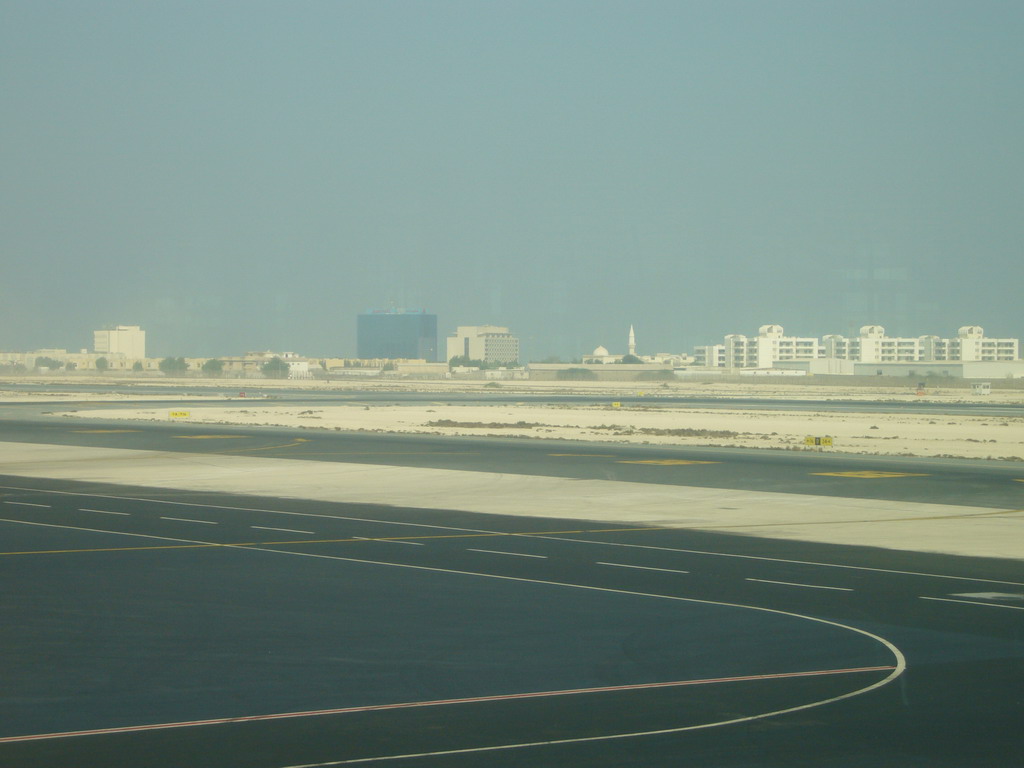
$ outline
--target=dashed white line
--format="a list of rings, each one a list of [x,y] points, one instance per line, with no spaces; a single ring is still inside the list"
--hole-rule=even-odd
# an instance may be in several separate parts
[[[423,542],[417,542],[392,539],[382,539],[367,537],[353,537],[353,539],[371,541],[375,541],[383,543],[404,544],[408,545],[423,546]]]
[[[190,519],[173,517],[161,516],[160,519],[176,521],[188,522],[206,524],[219,524],[215,521],[202,520],[194,519]]]
[[[483,553],[504,555],[542,559],[548,559],[547,556],[532,554],[521,553],[480,549],[467,549],[467,551]]]
[[[752,578],[745,578],[746,581],[772,584],[808,588],[850,592],[855,591],[851,588],[846,588],[831,586],[796,583],[782,581],[768,580]]]
[[[905,575],[967,582],[1024,586],[1024,581],[1012,581],[914,571],[791,559],[681,548],[584,539],[539,533],[524,533],[520,534],[493,530],[376,519],[281,510],[224,505],[195,503],[119,495],[62,491],[24,486],[0,485],[0,489],[16,491],[43,492],[54,495],[75,496],[123,501],[133,501],[189,507],[262,512],[266,513],[388,525],[394,525],[513,536],[517,538],[562,541],[580,544],[607,546],[691,554],[703,556],[741,559],[767,562],[803,565],[868,572]]]
[[[116,515],[127,516],[131,513],[117,511],[105,510],[94,509],[88,508],[79,508],[78,511],[98,513],[103,514]]]
[[[674,573],[685,574],[689,574],[691,571],[663,568],[651,567],[635,565],[599,561],[595,564],[601,565],[644,570]]]
[[[51,508],[51,505],[35,503],[15,501],[4,501],[5,504],[23,506],[37,507],[46,508]]]
[[[994,603],[966,600],[961,600],[946,598],[929,597],[921,596],[920,599],[924,600],[945,602],[992,607],[1016,610],[1024,610],[1024,606],[1007,605]]]
[[[294,533],[314,535],[316,532],[311,531],[292,529],[252,525],[250,527],[254,529]]]

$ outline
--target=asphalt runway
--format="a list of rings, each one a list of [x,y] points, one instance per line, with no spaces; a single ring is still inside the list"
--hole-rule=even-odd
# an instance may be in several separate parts
[[[0,765],[288,767],[341,765],[478,766],[1004,766],[1018,764],[1024,742],[1024,568],[1020,561],[958,557],[644,527],[0,476],[0,583],[4,584],[0,641]],[[693,452],[642,446],[560,451],[545,443],[231,429],[234,439],[181,439],[216,433],[190,425],[150,425],[133,432],[105,432],[95,424],[0,422],[2,440],[189,451],[252,452],[256,455],[590,477],[731,487],[729,483],[810,493],[941,501],[968,483],[972,505],[1019,508],[1024,474],[1002,464],[712,451],[716,464],[667,463]]]
[[[734,537],[593,525],[568,529],[559,521],[478,516],[208,494],[179,499],[171,492],[23,479],[2,477],[2,577],[8,591],[4,613],[0,758],[4,765],[291,766],[377,763],[429,765],[1008,765],[1021,748],[1024,583],[1006,562],[786,544],[784,553],[765,540],[735,546]]]
[[[924,502],[1007,509],[1024,508],[1024,462],[924,458],[722,448],[627,445],[566,441],[333,432],[262,427],[88,420],[8,420],[0,420],[0,441],[201,453],[503,473],[789,493],[856,498]]]

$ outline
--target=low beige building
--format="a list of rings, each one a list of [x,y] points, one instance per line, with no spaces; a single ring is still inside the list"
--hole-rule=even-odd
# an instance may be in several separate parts
[[[446,348],[446,361],[450,361],[453,357],[464,357],[489,363],[517,363],[520,355],[520,343],[518,338],[510,333],[507,327],[485,325],[483,326],[459,326],[454,333],[447,337]]]

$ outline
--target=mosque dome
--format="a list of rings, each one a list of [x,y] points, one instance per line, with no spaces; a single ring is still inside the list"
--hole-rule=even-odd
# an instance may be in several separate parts
[[[592,355],[596,357],[600,357],[609,356],[609,351],[603,346],[599,346],[593,351]]]

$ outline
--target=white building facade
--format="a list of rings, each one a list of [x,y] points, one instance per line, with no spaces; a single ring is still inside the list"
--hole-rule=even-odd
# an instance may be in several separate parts
[[[781,325],[763,325],[755,338],[734,334],[726,336],[723,344],[697,347],[694,352],[695,365],[708,368],[747,368],[770,369],[778,363],[822,359],[848,360],[858,363],[967,362],[1006,362],[1020,359],[1020,341],[1012,338],[986,338],[981,326],[962,326],[955,337],[946,339],[935,336],[907,337],[887,337],[883,327],[878,325],[862,326],[857,337],[828,335],[819,340],[815,338],[785,336]]]
[[[518,337],[511,334],[507,327],[487,326],[459,326],[454,333],[447,337],[446,358],[449,362],[454,357],[464,357],[489,363],[518,363],[520,354],[520,343]]]
[[[94,331],[94,342],[93,349],[95,353],[122,356],[127,359],[138,360],[145,358],[145,332],[138,326],[125,326],[120,325],[109,328]]]
[[[865,363],[913,362],[1005,362],[1020,359],[1020,343],[1018,339],[1006,338],[986,338],[981,326],[964,326],[958,329],[956,337],[947,339],[936,336],[906,337],[887,337],[882,326],[862,326],[858,337],[850,338],[834,335],[824,337],[825,356]]]

